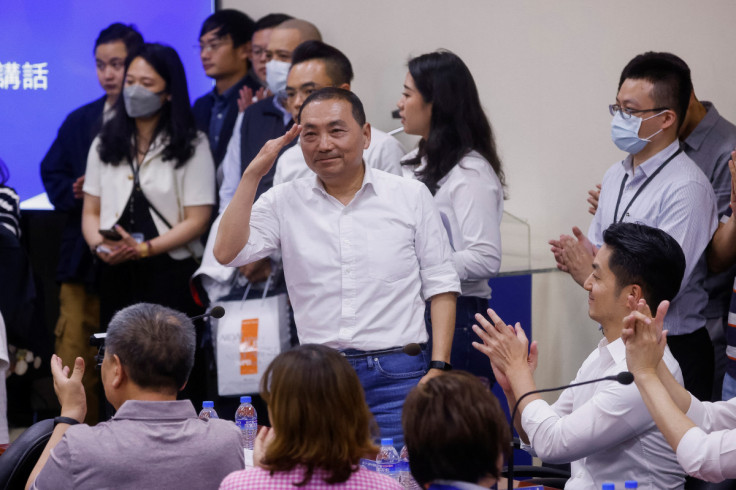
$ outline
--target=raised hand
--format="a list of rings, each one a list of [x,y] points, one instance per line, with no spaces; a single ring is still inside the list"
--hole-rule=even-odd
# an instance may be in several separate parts
[[[592,270],[592,265],[597,249],[582,232],[577,226],[572,229],[574,237],[567,236],[561,237],[561,251],[562,259],[569,273],[578,284],[582,285],[590,274]]]
[[[86,413],[86,400],[84,388],[82,382],[85,367],[83,358],[77,357],[74,363],[73,370],[70,377],[70,370],[68,366],[63,366],[62,359],[56,355],[52,355],[51,362],[51,372],[53,379],[54,389],[61,406],[61,416],[69,417],[83,423]]]
[[[529,369],[532,374],[536,368],[538,356],[537,343],[533,342],[530,351],[528,340],[520,324],[516,323],[515,327],[508,326],[503,321],[490,307],[487,311],[493,325],[480,314],[475,315],[479,325],[473,325],[473,329],[483,342],[473,342],[473,347],[487,355],[496,371],[504,375],[513,369]]]
[[[626,356],[628,369],[635,375],[648,370],[655,371],[657,366],[663,357],[666,344],[667,331],[663,329],[663,322],[669,307],[669,301],[662,301],[657,309],[657,315],[652,318],[650,310],[645,300],[641,299],[634,310],[624,319],[624,327],[622,331],[622,339],[626,346]]]
[[[587,201],[590,205],[588,212],[593,215],[596,213],[599,201],[601,189],[601,184],[597,184],[594,189],[588,191],[589,198],[588,196]]]
[[[249,87],[243,86],[239,92],[239,97],[237,101],[238,109],[239,112],[243,112],[251,105],[257,101],[263,100],[267,95],[267,88],[262,87],[254,94],[253,90]]]
[[[281,137],[267,141],[256,156],[250,163],[246,169],[244,175],[254,176],[252,177],[259,179],[266,175],[273,166],[282,148],[294,140],[301,131],[301,126],[295,124]]]

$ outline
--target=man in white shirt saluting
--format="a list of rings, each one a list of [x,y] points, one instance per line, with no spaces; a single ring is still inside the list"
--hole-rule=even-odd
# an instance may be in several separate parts
[[[620,384],[616,381],[605,381],[566,389],[554,404],[549,405],[536,393],[520,400],[515,426],[526,449],[547,463],[571,463],[571,477],[565,485],[566,490],[600,488],[604,482],[615,482],[620,489],[626,480],[637,480],[641,489],[682,489],[684,484],[684,472],[677,462],[675,455],[656,426],[636,386]],[[583,284],[589,295],[589,316],[601,325],[604,337],[582,365],[572,383],[578,383],[618,374],[627,369],[626,349],[621,338],[625,317],[635,310],[641,298],[652,304],[671,300],[677,292],[685,269],[685,259],[681,248],[673,238],[661,230],[640,224],[616,223],[603,232],[604,244],[595,256],[592,272]],[[480,315],[475,315],[483,329],[474,324],[474,330],[484,342],[472,345],[489,356],[498,383],[504,390],[511,410],[524,394],[537,389],[532,376],[537,364],[536,342],[527,355],[528,341],[520,325],[516,324],[515,333],[489,308],[493,326]],[[674,382],[682,384],[682,373],[670,350],[665,349],[661,366]]]
[[[338,88],[325,88],[311,94],[302,105],[298,124],[281,137],[268,142],[247,168],[233,198],[223,215],[213,252],[218,261],[229,266],[241,266],[280,250],[300,342],[325,344],[343,352],[359,374],[369,404],[384,437],[393,437],[395,445],[402,445],[401,410],[406,393],[419,382],[451,368],[449,363],[454,323],[456,294],[460,292],[459,280],[452,263],[448,239],[429,191],[420,183],[374,169],[363,163],[363,150],[370,145],[370,129],[360,100],[351,92]],[[295,180],[268,190],[253,204],[259,181],[271,168],[281,148],[301,133],[301,147],[308,167],[317,175]],[[431,354],[423,347],[417,356],[406,355],[404,345],[427,342],[427,333],[423,321],[425,299],[431,299],[434,345]]]

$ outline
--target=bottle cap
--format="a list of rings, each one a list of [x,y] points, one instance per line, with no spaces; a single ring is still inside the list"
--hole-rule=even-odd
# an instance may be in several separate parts
[[[240,403],[251,403],[251,396],[241,396],[240,399]]]
[[[607,482],[602,484],[602,490],[615,490],[615,484],[613,483]]]
[[[203,401],[203,408],[213,408],[214,406],[214,402],[212,401]]]
[[[625,489],[630,489],[628,488],[634,489],[638,488],[638,483],[637,481],[629,480],[627,481],[625,481],[624,486]]]
[[[393,438],[382,438],[381,441],[381,445],[384,446],[393,446]]]

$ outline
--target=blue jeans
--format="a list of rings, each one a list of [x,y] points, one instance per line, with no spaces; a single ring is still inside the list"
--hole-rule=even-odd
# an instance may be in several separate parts
[[[469,296],[458,296],[457,300],[455,328],[450,361],[454,369],[467,371],[481,378],[484,382],[487,381],[489,388],[496,383],[488,357],[472,346],[473,341],[482,342],[472,329],[472,325],[477,323],[474,317],[477,312],[487,317],[486,311],[490,305],[488,299]],[[425,313],[425,321],[429,336],[429,352],[431,356],[432,334],[432,328],[430,312],[430,302],[427,302]]]
[[[401,417],[404,400],[409,392],[427,372],[429,359],[429,355],[425,344],[420,355],[410,356],[400,351],[391,353],[374,355],[351,349],[342,352],[353,367],[358,375],[364,390],[367,404],[380,430],[380,438],[392,437],[394,441],[394,446],[400,450],[404,443],[403,433],[401,423]]]
[[[722,400],[726,401],[736,397],[736,380],[727,373],[725,373],[722,390]]]

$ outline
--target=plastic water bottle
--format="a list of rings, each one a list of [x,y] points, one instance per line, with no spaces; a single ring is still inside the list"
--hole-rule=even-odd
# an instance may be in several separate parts
[[[626,489],[637,489],[638,487],[638,482],[633,480],[627,480],[626,482],[625,480],[624,487]]]
[[[376,458],[377,468],[377,472],[384,474],[398,480],[398,471],[399,455],[393,445],[393,438],[382,438],[380,449]]]
[[[241,404],[236,411],[235,416],[235,422],[241,432],[241,438],[244,449],[248,449],[253,450],[257,432],[257,414],[255,409],[251,402],[251,396],[241,396],[240,399]]]
[[[398,480],[402,487],[411,490],[421,490],[421,488],[412,476],[410,471],[408,451],[407,446],[404,445],[399,455],[400,460],[399,463],[399,473]]]
[[[214,408],[214,401],[203,401],[203,407],[198,416],[202,420],[208,420],[212,418],[216,419],[219,418]]]
[[[615,484],[610,482],[604,482],[602,485],[602,490],[615,490]]]

